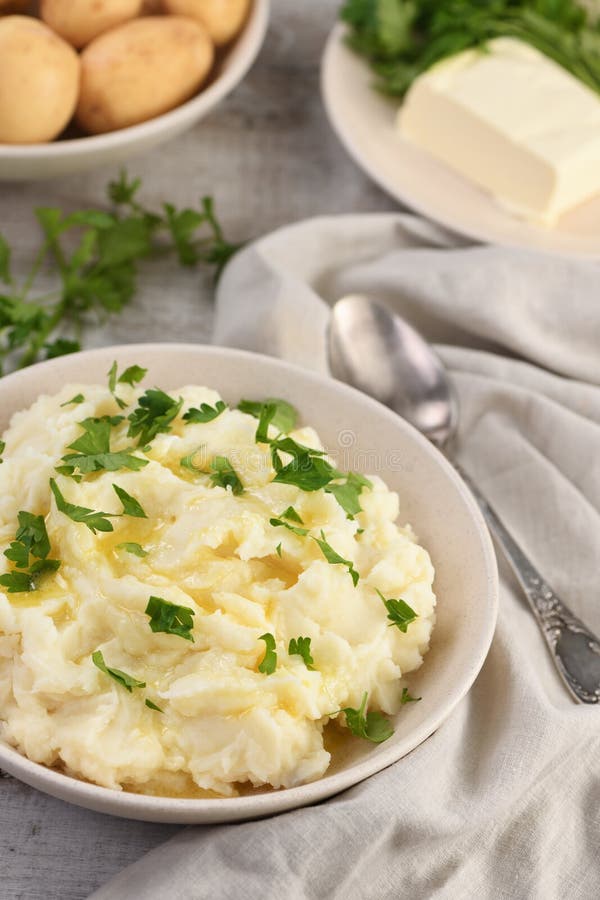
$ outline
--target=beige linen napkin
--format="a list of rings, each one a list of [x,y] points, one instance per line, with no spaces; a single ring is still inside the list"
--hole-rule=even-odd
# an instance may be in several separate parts
[[[541,571],[580,616],[600,634],[600,266],[502,249],[456,243],[443,231],[405,214],[320,218],[279,231],[248,248],[228,267],[219,290],[215,341],[272,354],[327,373],[325,334],[330,304],[346,293],[367,292],[400,311],[436,342],[455,379],[461,401],[460,457]],[[558,681],[539,631],[503,563],[499,624],[489,657],[472,691],[432,737],[396,765],[323,804],[248,824],[187,829],[128,869],[94,895],[97,900],[187,900],[193,898],[374,898],[517,900],[586,900],[600,896],[600,708],[574,705]]]

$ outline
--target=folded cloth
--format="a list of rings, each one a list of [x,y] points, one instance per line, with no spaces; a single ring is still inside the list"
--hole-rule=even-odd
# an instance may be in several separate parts
[[[215,342],[276,355],[327,374],[326,335],[330,303],[349,293],[367,293],[398,310],[434,342],[456,381],[461,409],[458,455],[543,574],[574,610],[600,635],[600,588],[596,580],[600,548],[600,265],[499,248],[462,245],[444,231],[406,214],[319,218],[281,230],[244,250],[226,270],[218,294]],[[512,577],[501,561],[500,620],[488,659],[471,692],[434,735],[399,763],[323,804],[253,823],[188,829],[129,868],[93,895],[96,900],[182,900],[190,898],[395,898],[587,900],[600,896],[600,708],[573,704],[558,679],[540,633]]]

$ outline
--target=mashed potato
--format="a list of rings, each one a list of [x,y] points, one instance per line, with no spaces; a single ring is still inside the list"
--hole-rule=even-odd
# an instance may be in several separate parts
[[[78,480],[56,471],[71,444],[82,435],[81,421],[121,413],[108,387],[71,384],[54,397],[43,396],[12,419],[0,468],[0,575],[15,572],[15,565],[3,553],[16,538],[20,510],[44,517],[53,557],[61,566],[34,579],[35,589],[17,593],[0,586],[0,735],[33,760],[110,788],[184,796],[200,789],[231,797],[243,783],[289,787],[321,777],[330,763],[322,732],[334,713],[345,726],[344,708],[358,709],[368,693],[368,709],[395,715],[401,705],[404,675],[421,665],[434,621],[433,569],[427,552],[417,544],[409,528],[397,527],[398,499],[376,475],[360,493],[361,511],[351,519],[332,493],[275,482],[269,444],[256,442],[257,418],[228,407],[210,422],[190,423],[182,417],[190,407],[215,406],[220,397],[212,390],[191,385],[169,394],[184,401],[175,419],[133,455],[149,461],[143,468],[94,471]],[[151,630],[147,607],[151,596],[187,609],[194,620],[188,635]],[[111,515],[112,531],[96,532],[58,509],[49,485],[51,477],[67,502]],[[144,390],[119,384],[120,395],[127,402],[122,421],[111,423],[111,452],[137,445],[127,434],[128,418]],[[245,490],[237,494],[207,474],[216,457],[226,457]],[[393,626],[379,592],[386,598],[401,598],[417,616],[404,630]],[[113,484],[136,499],[146,517],[125,514]],[[290,641],[309,637],[313,665],[290,651]],[[293,440],[313,448],[322,447],[312,428],[293,430]],[[361,576],[355,587],[348,564],[330,561],[315,538],[322,539]],[[276,668],[267,674],[265,634],[275,638]],[[91,659],[99,651],[112,677]],[[128,688],[113,670],[134,679]],[[281,519],[290,506],[298,518]],[[300,535],[272,518],[309,533]]]

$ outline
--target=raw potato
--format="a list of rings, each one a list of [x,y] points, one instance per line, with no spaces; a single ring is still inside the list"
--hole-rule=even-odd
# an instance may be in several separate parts
[[[136,19],[101,35],[85,48],[81,56],[82,72],[80,96],[76,112],[77,121],[85,131],[94,134],[104,133],[140,123],[169,111],[192,97],[204,82],[211,68],[214,55],[213,47],[206,30],[198,21],[175,17],[151,17]]]
[[[77,100],[80,68],[79,59],[74,49],[37,19],[23,16],[9,16],[0,19],[0,143],[40,143],[52,140],[63,130],[73,113]]]
[[[224,45],[234,38],[240,31],[245,20],[250,6],[250,0],[163,0],[165,10],[171,14],[188,16],[200,21],[205,25],[212,40],[216,46]]]
[[[140,12],[143,0],[40,0],[40,15],[47,25],[76,48],[83,47],[100,34],[137,16]]]

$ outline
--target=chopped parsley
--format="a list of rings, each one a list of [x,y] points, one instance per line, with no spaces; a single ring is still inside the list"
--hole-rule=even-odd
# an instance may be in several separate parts
[[[281,559],[282,555],[282,546],[281,541],[276,547],[276,552],[277,554]]]
[[[290,437],[270,441],[272,462],[276,473],[273,482],[293,485],[306,492],[317,491],[336,479],[344,476],[323,458],[324,452],[297,443]],[[284,466],[279,453],[287,453],[293,457],[290,463]]]
[[[15,570],[0,576],[0,585],[7,588],[8,593],[30,592],[36,589],[38,577],[45,572],[56,571],[60,566],[60,561],[47,558],[51,548],[43,516],[38,516],[26,511],[19,511],[18,516],[19,527],[14,539],[4,554],[8,560],[14,563]],[[35,559],[30,564],[30,556]],[[24,571],[15,571],[20,569]]]
[[[381,743],[393,736],[394,730],[389,720],[380,712],[372,711],[365,714],[368,696],[367,692],[365,692],[359,709],[345,708],[339,710],[345,714],[347,725],[352,734],[375,743]]]
[[[263,414],[265,407],[274,407],[276,411],[269,417],[269,422],[281,433],[287,434],[294,429],[297,419],[297,412],[293,406],[284,400],[276,398],[269,398],[262,402],[242,400],[237,407],[241,412],[251,415],[260,420]]]
[[[160,597],[150,596],[145,612],[150,618],[149,624],[153,633],[164,633],[178,636],[194,643],[194,638],[192,633],[194,612],[191,608],[174,604]]]
[[[73,521],[85,524],[95,535],[97,531],[104,532],[112,532],[114,529],[112,524],[109,520],[114,514],[94,510],[73,504],[67,501],[62,494],[54,479],[50,478],[50,485],[56,504],[58,510],[67,516]]]
[[[0,465],[3,461],[2,456],[6,447],[6,445],[5,441],[1,440],[0,441]]]
[[[276,644],[274,636],[270,633],[266,633],[258,639],[264,641],[266,646],[265,655],[262,661],[258,666],[258,670],[265,675],[269,675],[275,672],[277,664],[277,659]]]
[[[421,697],[417,698],[411,696],[408,690],[405,686],[402,690],[401,701],[401,706],[411,702],[417,702],[421,700]]]
[[[124,370],[122,374],[118,377],[117,362],[114,361],[108,373],[108,380],[109,389],[120,409],[124,409],[127,405],[116,393],[117,384],[128,384],[133,387],[143,380],[148,370],[137,365],[131,366]]]
[[[221,456],[217,456],[212,461],[210,465],[210,478],[213,485],[225,488],[231,488],[233,495],[238,495],[242,493],[244,489],[243,485],[239,477],[233,468],[227,457]]]
[[[407,633],[408,625],[415,621],[418,617],[414,610],[402,599],[386,599],[378,589],[377,592],[384,604],[388,613],[387,617],[390,621],[390,627],[393,625],[397,626],[402,633]]]
[[[158,388],[154,388],[146,391],[138,400],[138,405],[128,417],[129,423],[128,437],[139,437],[138,446],[147,445],[157,434],[169,432],[172,421],[177,417],[183,404],[183,397],[176,400]]]
[[[158,712],[163,713],[164,711],[158,706],[149,699],[145,698],[145,705],[149,708]]]
[[[111,428],[122,420],[122,416],[110,417],[105,416],[100,418],[88,418],[79,423],[84,433],[67,448],[76,452],[63,456],[62,461],[64,465],[59,468],[60,473],[71,476],[75,473],[83,475],[103,470],[114,471],[125,469],[136,471],[146,466],[149,461],[131,453],[134,448],[129,448],[121,451],[111,452],[110,447]]]
[[[82,403],[86,400],[83,394],[79,393],[69,400],[61,404],[61,408],[71,405],[77,405]]]
[[[358,572],[354,569],[354,565],[352,561],[345,559],[336,552],[327,542],[324,532],[321,530],[321,539],[313,537],[313,538],[319,546],[324,556],[329,563],[334,565],[338,564],[346,566],[354,584],[355,588],[360,577]]]
[[[98,650],[92,654],[92,660],[95,666],[101,671],[123,686],[128,692],[132,692],[133,688],[142,688],[146,686],[146,683],[138,680],[119,669],[108,667],[104,660],[102,652]]]
[[[314,670],[314,660],[312,657],[310,648],[311,644],[311,637],[299,637],[290,640],[288,650],[288,655],[298,655],[302,657],[307,669]]]
[[[123,506],[123,515],[139,518],[148,518],[140,503],[122,488],[115,484],[112,485],[112,486]]]
[[[217,418],[227,409],[227,404],[220,400],[212,407],[206,403],[202,403],[199,408],[191,408],[184,414],[183,419],[190,424],[197,423],[207,423]]]
[[[141,558],[148,556],[148,552],[138,543],[134,542],[124,542],[116,545],[116,550],[122,550],[131,554],[137,556]]]
[[[297,522],[303,525],[303,521],[299,515],[291,505],[277,518],[270,518],[270,524],[274,527],[284,527],[296,534],[300,536],[305,536],[309,534],[309,530],[305,528],[296,526],[289,524],[289,521],[283,521],[286,519]]]
[[[180,459],[180,466],[185,469],[195,474],[202,471],[202,465],[195,465],[194,459],[199,452],[203,449],[205,445],[200,445],[191,453]]]
[[[344,510],[349,518],[352,518],[361,511],[360,500],[359,498],[363,488],[372,488],[372,482],[363,476],[353,473],[348,473],[346,480],[343,484],[332,483],[325,487],[325,491],[334,495],[338,503]]]

